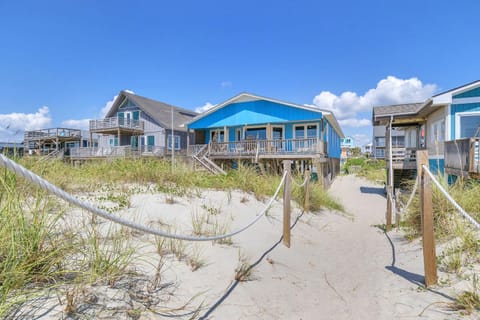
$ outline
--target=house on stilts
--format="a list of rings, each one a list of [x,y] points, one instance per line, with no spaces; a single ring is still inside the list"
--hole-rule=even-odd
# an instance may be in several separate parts
[[[335,117],[332,112],[309,106],[301,105],[247,93],[242,93],[226,101],[199,115],[185,125],[189,132],[193,130],[195,143],[189,145],[189,153],[197,164],[204,167],[213,172],[221,172],[227,168],[235,168],[241,164],[254,166],[262,170],[278,171],[282,160],[293,160],[295,165],[300,171],[306,168],[312,168],[322,180],[328,183],[340,172],[340,140],[344,135]]]

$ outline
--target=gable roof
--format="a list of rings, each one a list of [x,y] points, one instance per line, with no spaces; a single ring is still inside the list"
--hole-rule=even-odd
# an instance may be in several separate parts
[[[282,101],[277,99],[269,98],[249,93],[243,92],[227,100],[200,114],[190,121],[189,124],[197,121],[215,112],[228,105],[235,103],[254,101],[261,100],[284,105],[305,110],[319,113],[323,115],[329,122],[337,132],[340,137],[344,137],[343,132],[339,124],[334,115],[331,111],[325,110],[315,107],[288,102]]]
[[[172,129],[171,120],[171,113],[173,107],[173,129],[179,131],[186,131],[186,129],[183,125],[199,114],[194,111],[178,107],[162,102],[151,99],[125,91],[121,91],[108,112],[105,117],[112,117],[118,110],[121,104],[127,99],[131,101],[161,126],[167,129]]]
[[[457,95],[475,88],[480,87],[480,80],[476,80],[467,84],[448,90],[440,93],[433,96],[432,99],[434,105],[441,104],[450,104],[452,103],[452,99],[454,95]]]

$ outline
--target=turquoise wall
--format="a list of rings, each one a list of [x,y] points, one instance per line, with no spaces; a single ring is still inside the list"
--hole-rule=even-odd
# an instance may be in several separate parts
[[[456,98],[467,98],[476,97],[480,97],[480,87],[473,89],[460,94],[456,95],[453,96],[454,100]]]
[[[439,173],[443,175],[444,173],[444,159],[429,159],[429,168],[432,173],[435,174]]]

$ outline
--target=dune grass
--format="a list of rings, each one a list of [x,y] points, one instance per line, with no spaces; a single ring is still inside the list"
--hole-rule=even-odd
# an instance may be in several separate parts
[[[130,241],[130,233],[120,228],[100,228],[95,219],[87,215],[78,223],[64,223],[72,218],[66,215],[68,207],[58,199],[2,168],[0,172],[0,317],[4,317],[32,294],[34,289],[49,288],[66,284],[72,285],[105,283],[110,285],[127,273],[131,262],[137,257]],[[173,171],[169,162],[156,159],[119,159],[108,161],[89,162],[75,167],[61,161],[39,161],[34,158],[15,159],[29,169],[68,192],[76,194],[89,194],[100,190],[106,195],[99,199],[117,203],[113,210],[129,206],[127,185],[153,185],[155,190],[165,192],[172,198],[188,195],[196,196],[205,188],[227,191],[240,190],[253,194],[259,199],[265,199],[272,195],[282,178],[275,175],[260,175],[252,169],[243,167],[229,172],[226,176],[193,171],[179,163]],[[319,185],[311,184],[310,209],[314,211],[323,207],[342,209]],[[176,247],[178,241],[171,241],[166,244],[179,256],[186,252],[185,244],[181,241],[181,248]],[[294,188],[292,198],[303,203],[303,190]],[[190,260],[195,262],[195,269],[201,266],[201,259],[193,254]],[[216,233],[226,231],[228,226],[219,225]],[[65,308],[76,309],[71,304]]]

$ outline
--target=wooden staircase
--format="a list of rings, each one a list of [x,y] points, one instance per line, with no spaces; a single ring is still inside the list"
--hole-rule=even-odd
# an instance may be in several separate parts
[[[205,145],[202,147],[194,154],[192,156],[195,161],[199,163],[206,169],[212,173],[215,174],[221,174],[226,175],[226,173],[222,168],[215,164],[212,160],[208,158],[209,154],[209,150],[208,145]]]

